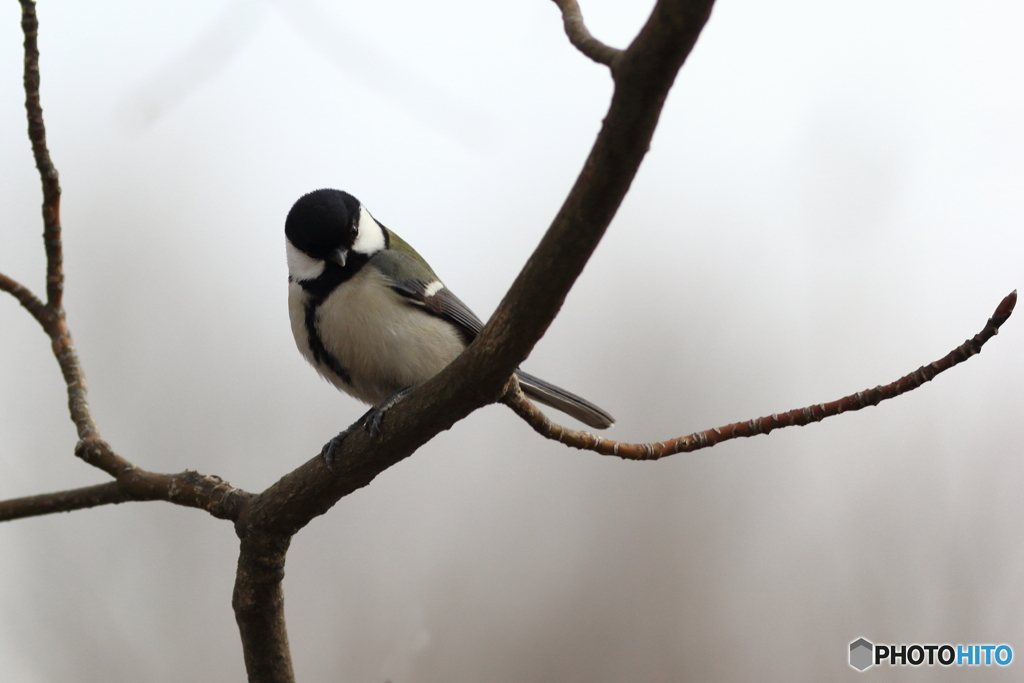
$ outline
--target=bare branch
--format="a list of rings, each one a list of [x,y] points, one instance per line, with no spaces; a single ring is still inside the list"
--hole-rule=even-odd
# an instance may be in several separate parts
[[[205,510],[218,517],[236,519],[242,506],[253,495],[229,485],[218,478],[187,471],[176,476],[146,472],[118,455],[101,438],[88,406],[85,380],[62,306],[63,280],[61,234],[59,214],[61,193],[57,172],[49,155],[40,99],[39,53],[37,44],[38,26],[34,0],[20,0],[22,8],[22,27],[24,34],[24,83],[29,136],[42,183],[43,195],[44,242],[47,256],[47,301],[46,305],[26,288],[7,276],[0,274],[0,290],[10,292],[40,323],[51,339],[52,349],[61,369],[68,391],[69,411],[80,439],[75,451],[79,458],[111,475],[116,481],[103,485],[13,500],[0,503],[4,512],[0,519],[10,519],[134,500],[162,500]]]
[[[219,518],[236,520],[253,494],[233,487],[218,477],[187,470],[179,474],[172,475],[149,472],[138,467],[114,453],[108,444],[97,437],[80,441],[75,450],[76,455],[86,462],[106,471],[115,477],[124,494],[131,500],[162,500],[188,507],[202,509]]]
[[[218,518],[236,520],[253,494],[233,487],[218,477],[187,470],[174,475],[149,472],[135,467],[121,459],[126,465],[115,481],[76,489],[0,501],[0,522],[100,506],[135,501],[163,501],[203,510]],[[80,444],[78,450],[98,450],[101,446]]]
[[[39,53],[37,44],[38,26],[34,0],[20,0],[22,8],[22,27],[24,34],[24,84],[29,136],[42,184],[43,196],[44,244],[47,257],[47,301],[45,305],[27,289],[8,277],[0,275],[0,288],[13,294],[42,326],[51,339],[53,352],[60,366],[68,390],[69,410],[80,440],[98,438],[98,431],[89,409],[84,374],[81,368],[62,307],[63,284],[62,249],[60,218],[60,201],[61,191],[56,170],[49,154],[40,99]],[[106,470],[115,476],[115,471]]]
[[[37,44],[38,23],[34,0],[20,0],[22,8],[22,27],[24,34],[24,84],[29,136],[42,184],[43,196],[44,241],[47,258],[47,303],[54,309],[61,309],[64,278],[62,264],[62,250],[60,216],[60,202],[61,190],[56,169],[48,151],[39,91],[40,86],[39,55]]]
[[[0,501],[0,521],[8,521],[30,517],[65,512],[105,505],[122,503],[132,499],[124,496],[115,481],[76,489]]]
[[[553,0],[562,13],[565,32],[572,44],[586,56],[598,63],[612,67],[621,54],[622,50],[608,46],[592,36],[585,24],[578,3],[574,0]]]
[[[53,352],[59,363],[68,391],[69,410],[80,440],[98,439],[99,433],[89,410],[85,380],[64,314],[62,303],[64,279],[62,263],[62,247],[60,217],[60,188],[57,171],[50,157],[46,142],[46,134],[40,99],[39,53],[37,44],[38,26],[34,0],[20,0],[22,8],[22,27],[24,34],[24,83],[29,136],[42,184],[43,196],[44,244],[47,257],[47,302],[45,306],[29,291],[8,278],[0,276],[0,287],[16,296],[41,324],[51,339]],[[117,464],[117,470],[124,469],[125,461]],[[116,470],[106,469],[111,474],[117,477]]]
[[[25,309],[27,309],[38,322],[45,328],[50,318],[49,312],[44,303],[35,296],[30,290],[11,278],[1,273],[0,274],[0,291],[5,291],[13,295]]]
[[[284,614],[284,597],[282,585],[287,550],[290,543],[290,536],[254,534],[242,538],[232,602],[243,645],[245,663],[249,681],[253,683],[295,683]]]
[[[860,392],[829,403],[819,404],[707,430],[664,442],[633,444],[618,442],[600,437],[584,431],[572,430],[552,422],[524,396],[515,378],[511,379],[503,402],[511,408],[538,433],[545,437],[575,448],[635,460],[654,460],[681,452],[692,452],[735,438],[767,434],[776,429],[813,423],[838,414],[862,409],[911,391],[943,372],[979,353],[983,345],[998,332],[999,327],[1011,316],[1018,294],[1014,291],[1003,299],[981,332],[952,351],[943,358],[919,369],[889,384]]]
[[[81,367],[74,344],[62,313],[51,335],[53,352],[59,364],[67,387],[69,412],[81,440],[99,438],[99,431],[92,417],[88,402],[87,389],[84,373]]]

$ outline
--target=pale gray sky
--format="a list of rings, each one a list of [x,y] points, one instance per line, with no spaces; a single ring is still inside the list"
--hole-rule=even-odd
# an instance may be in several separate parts
[[[103,434],[123,455],[154,471],[196,469],[257,491],[308,458],[365,409],[318,378],[293,347],[285,309],[284,216],[299,194],[325,185],[348,190],[428,258],[448,285],[486,319],[544,231],[585,157],[606,109],[611,78],[569,45],[552,2],[105,1],[43,2],[40,8],[43,98],[52,155],[62,175],[68,313]],[[624,463],[543,442],[504,408],[481,410],[343,502],[296,537],[288,563],[287,616],[299,679],[372,683],[814,681],[857,676],[845,663],[848,642],[1007,643],[1024,656],[1022,575],[1024,323],[1014,317],[981,355],[908,396],[873,409],[656,463]],[[1024,7],[1019,2],[722,0],[676,83],[649,154],[604,242],[525,367],[598,403],[619,418],[613,438],[650,441],[822,401],[894,379],[941,356],[979,330],[1002,296],[1024,284]],[[245,677],[230,600],[237,544],[230,524],[163,503],[139,503],[0,525],[0,670],[16,681],[235,681]],[[62,384],[45,338],[12,298],[0,299],[0,498],[104,481],[74,458]],[[42,290],[38,180],[25,134],[17,4],[0,6],[0,270]],[[626,46],[654,3],[581,0],[591,30],[612,45]],[[1010,681],[1020,664],[1008,668],[929,671],[938,680]],[[876,680],[903,680],[905,671],[872,670]]]

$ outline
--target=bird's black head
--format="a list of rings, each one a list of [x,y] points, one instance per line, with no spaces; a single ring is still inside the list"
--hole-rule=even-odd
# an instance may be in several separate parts
[[[357,237],[361,211],[360,201],[348,193],[332,189],[320,189],[304,195],[296,201],[287,216],[285,226],[286,237],[293,246],[313,259],[332,261],[339,249],[347,251],[351,248]]]

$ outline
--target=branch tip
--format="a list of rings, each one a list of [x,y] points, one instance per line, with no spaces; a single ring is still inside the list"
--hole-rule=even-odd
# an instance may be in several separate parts
[[[1012,313],[1015,307],[1017,300],[1017,290],[1015,289],[1002,300],[995,311],[992,317],[993,320],[998,320],[997,327],[1003,323]]]
[[[56,311],[61,308],[64,282],[60,217],[60,200],[61,192],[58,173],[51,159],[46,140],[46,134],[40,98],[39,52],[37,43],[38,23],[34,0],[20,0],[22,11],[22,28],[24,36],[24,72],[23,81],[26,98],[25,103],[29,137],[41,181],[43,194],[44,243],[47,259],[47,304]]]

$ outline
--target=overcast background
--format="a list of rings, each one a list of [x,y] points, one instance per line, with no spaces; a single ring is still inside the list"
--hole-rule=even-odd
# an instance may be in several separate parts
[[[299,680],[392,683],[759,681],[1018,679],[1024,662],[1024,504],[1024,321],[1015,317],[979,356],[907,396],[864,411],[655,463],[626,463],[545,443],[506,409],[492,406],[469,417],[312,523],[293,541],[285,584],[289,631]],[[319,186],[346,188],[423,253],[450,287],[486,319],[551,221],[581,165],[607,108],[611,78],[570,46],[550,0],[391,2],[268,1],[43,2],[39,9],[43,101],[51,151],[61,175],[69,316],[102,435],[124,456],[153,471],[196,469],[257,492],[307,459],[365,409],[318,378],[295,350],[287,322],[283,220],[295,198]],[[1002,296],[1024,284],[1024,6],[1011,0],[864,0],[860,2],[721,0],[669,98],[651,149],[607,236],[525,367],[604,406],[619,419],[609,437],[654,441],[837,397],[894,379],[945,354],[980,329]],[[231,525],[197,511],[160,503],[136,503],[0,525],[0,679],[14,681],[243,681],[244,668],[230,601],[238,546]],[[0,499],[103,482],[102,474],[75,460],[63,384],[44,334],[11,297],[0,297]],[[0,270],[43,293],[39,182],[25,133],[18,5],[0,6]],[[847,644],[861,635],[876,643],[1008,643],[1017,654],[1011,667],[852,671]],[[653,2],[582,0],[592,32],[614,46],[627,46]]]

